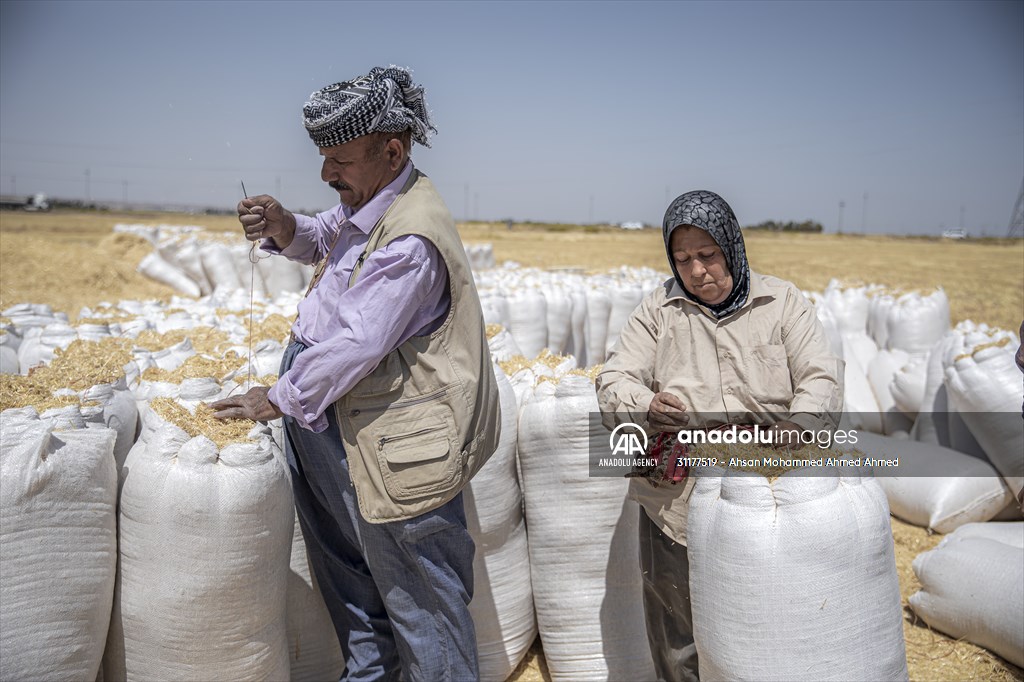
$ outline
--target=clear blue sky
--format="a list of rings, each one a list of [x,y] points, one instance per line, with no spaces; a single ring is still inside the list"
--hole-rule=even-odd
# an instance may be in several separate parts
[[[1024,2],[480,2],[346,3],[256,2],[1,2],[0,10],[0,192],[86,198],[86,170],[91,198],[233,207],[240,197],[239,178],[251,193],[276,193],[288,208],[328,208],[337,195],[319,181],[319,158],[300,123],[301,107],[313,89],[392,63],[410,67],[423,85],[439,131],[431,149],[415,147],[413,158],[436,182],[457,218],[586,222],[639,220],[659,224],[669,199],[688,189],[711,189],[725,196],[745,225],[767,220],[816,220],[835,232],[841,211],[845,231],[934,234],[962,223],[973,233],[1005,234],[1024,175]]]

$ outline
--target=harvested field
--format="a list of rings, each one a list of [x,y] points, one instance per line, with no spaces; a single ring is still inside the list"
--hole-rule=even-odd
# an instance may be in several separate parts
[[[957,241],[875,236],[747,233],[746,240],[753,269],[788,279],[807,290],[822,290],[833,276],[848,284],[875,283],[906,290],[928,290],[941,285],[949,296],[953,324],[965,318],[1016,331],[1024,314],[1024,242],[1018,240]],[[134,268],[152,248],[140,237],[111,233],[114,223],[200,225],[208,229],[238,233],[238,222],[231,216],[82,212],[27,213],[6,211],[0,214],[0,309],[24,302],[49,304],[75,321],[82,307],[128,299],[171,299],[171,290],[139,275]],[[659,230],[629,232],[611,228],[554,229],[475,223],[459,226],[465,242],[492,242],[497,263],[510,259],[526,266],[602,271],[624,265],[649,267],[668,272]],[[942,538],[894,519],[892,523],[904,610],[904,627],[911,680],[1024,680],[1024,672],[972,644],[955,641],[922,625],[905,604],[918,586],[909,565],[917,553],[931,548]],[[523,682],[550,680],[538,639],[511,679]],[[199,343],[196,330],[139,339],[156,349],[191,335],[198,351],[213,352],[225,340],[208,333]],[[266,324],[268,336],[287,334],[286,319],[273,319]],[[228,439],[244,439],[241,428]]]

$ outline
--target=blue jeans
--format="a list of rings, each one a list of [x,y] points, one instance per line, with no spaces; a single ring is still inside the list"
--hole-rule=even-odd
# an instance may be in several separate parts
[[[286,454],[290,467],[295,502],[310,561],[340,641],[347,665],[342,680],[471,681],[479,678],[475,629],[467,606],[472,598],[474,543],[467,529],[461,493],[442,507],[406,521],[371,524],[362,519],[333,408],[328,411],[329,428],[318,434],[298,426],[291,417],[284,417]],[[293,341],[284,354],[281,369],[282,375],[305,347]]]

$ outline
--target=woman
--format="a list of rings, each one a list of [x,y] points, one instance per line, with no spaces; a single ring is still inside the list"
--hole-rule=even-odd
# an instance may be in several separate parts
[[[606,427],[632,421],[652,432],[676,433],[681,428],[715,427],[724,424],[755,424],[774,432],[777,442],[789,434],[835,428],[842,405],[842,361],[834,356],[812,305],[792,283],[750,271],[740,228],[731,207],[719,196],[709,191],[692,191],[677,197],[666,211],[662,233],[674,277],[647,297],[632,315],[597,380],[598,396]],[[693,643],[686,543],[686,503],[693,484],[670,466],[668,473],[631,481],[630,495],[640,503],[640,555],[648,636],[659,678],[666,680],[697,680],[697,654]]]

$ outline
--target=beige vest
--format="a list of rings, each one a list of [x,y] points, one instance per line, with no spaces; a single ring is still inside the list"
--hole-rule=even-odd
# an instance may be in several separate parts
[[[355,282],[367,255],[403,235],[418,235],[434,244],[447,266],[451,299],[449,312],[441,327],[430,335],[412,337],[387,356],[334,405],[361,514],[369,523],[381,523],[411,518],[441,506],[456,496],[495,451],[500,433],[500,407],[480,303],[466,254],[448,209],[428,178],[415,169],[402,191],[371,232],[363,252],[353,270],[349,285]]]

